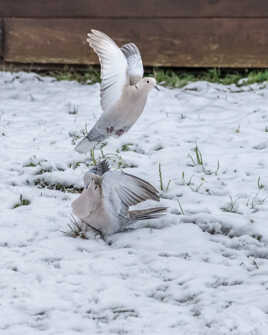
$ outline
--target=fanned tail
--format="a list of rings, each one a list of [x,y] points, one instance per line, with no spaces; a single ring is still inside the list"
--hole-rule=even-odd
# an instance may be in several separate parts
[[[156,207],[154,208],[145,209],[141,210],[137,210],[129,211],[129,214],[131,221],[147,220],[151,219],[155,219],[160,217],[166,214],[167,207]]]
[[[103,176],[104,173],[110,170],[110,167],[108,161],[105,159],[103,160],[95,166],[94,167],[90,169],[90,172],[100,176]]]

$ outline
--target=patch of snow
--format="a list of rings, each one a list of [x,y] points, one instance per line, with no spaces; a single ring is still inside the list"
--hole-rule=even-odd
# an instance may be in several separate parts
[[[127,172],[139,176],[160,187],[159,162],[162,174],[161,204],[169,207],[167,216],[151,222],[136,223],[131,231],[112,235],[105,242],[91,234],[88,239],[74,238],[65,235],[71,216],[71,203],[81,188],[84,174],[92,163],[91,158],[74,152],[74,145],[84,131],[92,126],[101,113],[99,101],[99,85],[81,85],[75,82],[61,81],[31,73],[16,73],[0,72],[0,137],[1,141],[0,190],[0,307],[1,313],[0,334],[97,334],[266,335],[268,331],[268,198],[268,88],[257,84],[246,87],[226,86],[204,82],[195,82],[181,89],[161,88],[160,92],[152,92],[142,116],[129,132],[119,139],[110,139],[101,151],[95,150],[97,160],[103,153],[114,168],[122,168]],[[30,201],[29,205],[15,207],[21,196]]]

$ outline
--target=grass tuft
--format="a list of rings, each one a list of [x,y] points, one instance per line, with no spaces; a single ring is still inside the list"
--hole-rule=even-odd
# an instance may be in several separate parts
[[[66,185],[59,183],[50,183],[46,180],[42,178],[38,178],[34,180],[34,185],[38,187],[39,188],[47,188],[47,189],[60,191],[66,193],[66,192],[71,193],[80,193],[84,190],[83,189],[82,187],[76,187],[73,185]]]
[[[100,73],[99,69],[91,66],[89,66],[86,70],[82,71],[78,71],[77,69],[67,66],[65,66],[62,70],[56,71],[51,71],[47,73],[45,73],[55,78],[59,81],[63,80],[72,81],[76,81],[82,84],[93,84],[99,82],[100,82]]]
[[[239,202],[238,204],[239,199],[238,198],[234,200],[231,195],[230,197],[229,195],[230,201],[228,202],[223,206],[221,208],[222,211],[231,213],[242,214],[239,211]]]
[[[242,70],[225,69],[215,68],[202,70],[196,69],[178,70],[180,69],[168,69],[155,68],[153,71],[153,75],[157,80],[158,84],[172,88],[181,88],[188,84],[192,82],[201,81],[207,81],[213,83],[219,83],[225,85],[229,85],[234,84],[239,87],[249,85],[256,83],[260,83],[264,82],[268,80],[268,70],[250,70],[246,69]]]
[[[195,157],[194,157],[190,154],[188,155],[191,160],[193,165],[191,166],[195,166],[199,165],[204,166],[204,164],[202,154],[198,146],[196,145],[194,148]]]
[[[164,192],[168,192],[169,187],[171,182],[171,180],[169,180],[166,186],[164,185],[162,172],[161,163],[159,163],[158,169],[159,173],[160,189],[160,190]]]
[[[190,83],[198,81],[205,81],[227,85],[234,84],[239,87],[257,83],[262,83],[268,80],[268,69],[223,69],[219,68],[197,69],[190,68],[188,69],[168,68],[170,69],[154,67],[156,68],[145,68],[146,75],[154,76],[159,84],[172,88],[181,88]],[[35,71],[40,75],[35,79],[42,80],[43,75],[49,75],[60,81],[61,80],[76,81],[82,84],[93,84],[101,81],[100,76],[100,66],[69,66],[67,65],[52,71],[45,70],[45,68],[28,66],[28,71]],[[17,72],[21,69],[17,66],[10,66],[5,68],[6,71]],[[197,90],[194,88],[189,88],[189,90]]]
[[[19,202],[15,204],[12,208],[14,209],[22,206],[26,206],[30,205],[30,200],[29,200],[25,198],[24,198],[22,194],[20,194]]]
[[[67,225],[68,229],[67,231],[63,231],[64,234],[70,237],[76,238],[78,237],[84,239],[88,239],[84,225],[81,222],[77,220],[72,216],[71,218],[71,222],[68,224]]]
[[[90,151],[90,158],[94,166],[98,165],[97,164],[97,161],[95,157],[95,147],[93,147]]]
[[[203,159],[203,156],[198,146],[196,145],[193,149],[193,150],[195,154],[196,155],[188,154],[188,156],[191,160],[191,163],[188,165],[192,167],[199,166],[203,167],[202,168],[202,171],[207,175],[211,175],[213,174],[218,175],[218,174],[220,167],[220,163],[218,159],[217,164],[217,166],[215,170],[214,171],[210,169],[207,168],[205,163]]]
[[[105,238],[101,231],[90,225],[89,224],[82,221],[76,219],[75,217],[71,216],[71,221],[68,225],[67,223],[68,230],[66,231],[62,231],[64,234],[70,237],[76,238],[89,239],[88,235],[87,237],[87,232],[91,231],[91,232],[95,233],[95,237],[98,237],[104,240],[105,242]]]
[[[78,114],[78,106],[76,105],[68,104],[68,114],[70,115],[74,115]]]
[[[158,83],[164,86],[175,88],[181,88],[188,84],[190,82],[191,82],[195,81],[195,77],[193,74],[185,72],[180,74],[172,70],[156,70],[156,68],[153,72],[153,76],[154,76]]]
[[[257,180],[257,185],[259,190],[263,189],[264,187],[264,185],[261,181],[260,175]]]

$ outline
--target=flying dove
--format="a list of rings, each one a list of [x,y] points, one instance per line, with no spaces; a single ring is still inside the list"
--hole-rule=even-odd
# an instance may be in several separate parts
[[[133,125],[142,113],[149,93],[153,87],[158,89],[155,79],[149,77],[143,78],[144,71],[141,56],[139,50],[135,44],[131,43],[125,44],[120,49],[113,40],[105,34],[96,30],[91,30],[87,40],[89,44],[98,55],[101,67],[101,90],[100,95],[103,112],[101,116],[93,127],[89,132],[76,146],[75,150],[81,153],[86,153],[98,143],[110,136],[121,136]]]
[[[157,201],[160,200],[158,191],[149,183],[135,176],[123,172],[115,171],[111,171],[106,161],[102,161],[96,167],[85,174],[84,179],[84,189],[78,198],[72,202],[72,206],[73,212],[82,222],[95,230],[99,231],[104,236],[126,229],[132,223],[141,220],[154,219],[159,217],[165,213],[167,207],[160,207],[138,210],[129,210],[129,207],[149,199]]]

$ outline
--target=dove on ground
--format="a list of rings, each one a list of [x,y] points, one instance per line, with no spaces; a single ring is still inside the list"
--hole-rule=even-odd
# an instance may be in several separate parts
[[[156,188],[144,180],[133,175],[118,171],[111,171],[107,162],[104,160],[91,170],[84,175],[84,188],[79,197],[72,202],[72,209],[74,214],[86,225],[98,231],[104,236],[127,229],[133,223],[140,220],[146,220],[158,218],[164,214],[167,208],[165,207],[159,207],[137,210],[129,210],[130,207],[149,199],[160,202],[159,193]]]
[[[101,67],[101,75],[100,100],[103,113],[93,127],[83,139],[76,145],[75,150],[81,153],[86,153],[96,145],[110,136],[120,136],[129,130],[143,112],[148,95],[152,88],[157,87],[155,78],[147,77],[143,78],[144,73],[142,59],[138,47],[133,43],[128,43],[119,48],[112,39],[102,32],[95,30],[91,30],[87,40],[89,44],[98,56]]]

